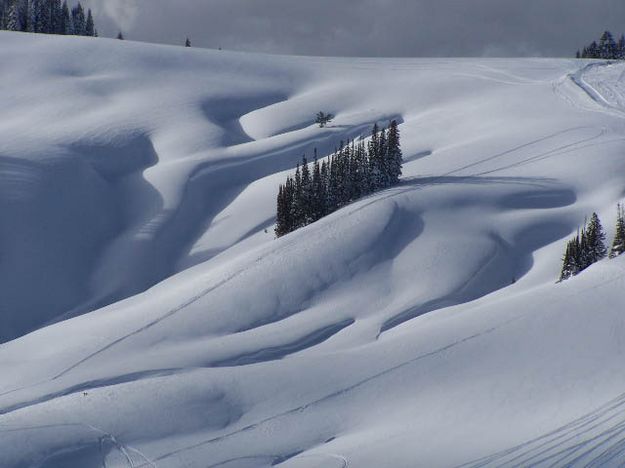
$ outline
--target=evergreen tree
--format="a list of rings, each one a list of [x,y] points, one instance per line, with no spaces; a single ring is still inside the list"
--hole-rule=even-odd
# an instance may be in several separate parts
[[[380,175],[379,188],[385,189],[390,186],[390,171],[388,154],[387,137],[386,130],[384,127],[380,132],[378,143],[378,148],[381,173]]]
[[[320,128],[323,128],[330,122],[334,119],[334,115],[330,114],[331,113],[326,114],[323,112],[319,112],[316,116],[316,118],[315,123],[319,125]]]
[[[51,12],[47,0],[33,0],[32,12],[33,16],[34,28],[34,32],[39,33],[51,33],[51,18],[50,14]]]
[[[387,141],[388,148],[387,152],[390,184],[393,185],[397,184],[402,173],[403,163],[403,156],[400,143],[400,134],[397,122],[396,120],[392,120],[389,125],[388,138],[388,143]]]
[[[625,34],[622,34],[617,44],[617,54],[616,58],[621,60],[625,59]]]
[[[330,162],[328,169],[327,201],[326,205],[328,213],[336,211],[340,205],[339,184],[338,177],[339,179],[337,158],[336,153],[331,157]]]
[[[188,37],[186,38],[185,47],[191,47],[191,42],[189,38]]]
[[[294,178],[293,189],[293,202],[291,205],[292,228],[297,229],[305,225],[304,220],[305,215],[304,212],[303,201],[302,180],[300,168],[298,163],[296,170]]]
[[[621,255],[625,252],[625,216],[622,204],[618,204],[617,211],[618,211],[617,216],[615,235],[610,252],[609,257],[614,258]]]
[[[6,30],[13,31],[19,31],[21,27],[20,22],[19,16],[19,12],[17,2],[14,1],[13,3],[9,4],[6,15],[5,20],[5,26]]]
[[[563,281],[570,278],[578,273],[576,258],[577,254],[576,249],[577,245],[575,240],[568,240],[565,254],[563,258],[563,263],[560,276],[559,281]]]
[[[359,198],[368,194],[369,192],[369,179],[368,168],[369,166],[364,142],[361,139],[355,147],[353,153],[353,173],[352,177],[353,191],[353,195],[355,199]]]
[[[597,214],[593,213],[590,221],[586,230],[586,258],[587,266],[597,262],[606,257],[607,251],[605,244],[605,234]]]
[[[599,48],[599,58],[606,59],[614,59],[616,50],[616,44],[612,34],[610,31],[605,31],[602,35],[600,39]]]
[[[88,12],[85,27],[85,34],[86,36],[95,37],[96,33],[94,21],[91,9],[89,9]]]
[[[60,23],[59,30],[61,31],[60,34],[69,35],[73,35],[73,26],[71,20],[70,11],[66,0],[64,0],[61,8]]]
[[[382,177],[382,168],[379,144],[379,128],[377,123],[375,123],[371,134],[371,138],[368,145],[368,155],[370,179],[370,191],[373,192],[382,187],[381,183]]]
[[[576,241],[576,255],[575,257],[577,269],[577,273],[582,271],[589,267],[592,263],[590,252],[588,247],[587,226],[587,220],[585,220],[581,233],[578,237]]]
[[[303,156],[301,170],[301,191],[300,198],[298,202],[300,207],[300,222],[302,226],[309,224],[312,218],[311,213],[311,209],[312,193],[313,189],[312,184],[312,180],[309,167],[308,162],[305,156]]]
[[[277,203],[276,226],[274,231],[277,237],[280,237],[288,233],[287,227],[285,222],[288,208],[285,203],[284,188],[282,184],[279,187],[277,199]]]
[[[315,155],[312,174],[312,188],[310,205],[311,217],[312,222],[319,220],[325,215],[325,190],[321,173],[321,167]]]
[[[80,2],[72,9],[72,22],[74,31],[73,31],[75,35],[82,36],[86,35],[86,19],[85,15],[84,10]]]
[[[321,188],[322,192],[321,194],[322,198],[320,202],[321,212],[321,217],[325,216],[330,213],[329,204],[329,166],[327,162],[323,161],[321,165],[320,173],[321,179]]]
[[[21,31],[28,32],[35,32],[36,14],[36,4],[31,0],[18,1]]]
[[[276,236],[280,237],[292,231],[291,209],[292,199],[292,181],[289,177],[285,185],[280,185],[277,201],[277,222],[275,230]]]
[[[124,37],[121,31],[120,31],[117,36],[117,39],[120,40],[124,40]]]
[[[61,0],[49,0],[50,18],[50,33],[55,34],[64,34],[61,26],[62,22],[62,7]]]

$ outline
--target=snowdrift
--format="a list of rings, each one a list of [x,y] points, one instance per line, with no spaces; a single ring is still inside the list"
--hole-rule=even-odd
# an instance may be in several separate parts
[[[1,33],[2,89],[3,114],[0,123],[0,339],[0,466],[136,466],[304,467],[606,465],[624,458],[625,331],[623,313],[625,259],[604,260],[570,281],[556,285],[564,242],[593,210],[599,213],[611,237],[617,204],[625,193],[625,65],[568,60],[332,59],[264,56],[89,39]],[[328,155],[340,141],[365,136],[374,122],[385,123],[398,119],[406,164],[401,185],[361,200],[312,225],[276,240],[273,231],[277,186],[305,153]],[[319,109],[337,115],[331,126],[320,130],[312,122]]]

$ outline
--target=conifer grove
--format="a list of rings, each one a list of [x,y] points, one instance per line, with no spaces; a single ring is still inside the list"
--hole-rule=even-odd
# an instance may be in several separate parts
[[[402,173],[403,156],[400,146],[400,137],[397,122],[392,120],[388,129],[380,130],[377,124],[373,127],[370,140],[367,144],[362,138],[358,143],[353,141],[341,146],[335,153],[321,163],[316,159],[310,165],[305,156],[293,175],[288,177],[285,183],[280,185],[277,198],[277,221],[275,233],[279,237],[316,221],[353,201],[374,192],[397,184]]]
[[[572,239],[568,241],[567,246],[563,260],[563,264],[560,277],[560,281],[568,279],[576,275],[598,261],[604,258],[607,254],[606,248],[604,243],[605,239],[605,235],[599,219],[596,213],[593,213],[590,221],[585,224],[580,232]]]
[[[610,31],[605,31],[601,36],[599,42],[595,41],[583,48],[581,52],[579,50],[576,55],[577,58],[604,59],[611,60],[621,60],[625,59],[625,35],[622,34],[617,42],[614,36]]]
[[[71,9],[66,0],[61,3],[61,0],[0,0],[0,29],[15,31],[64,35],[98,36],[92,13],[90,9],[85,12],[83,6],[79,3]]]

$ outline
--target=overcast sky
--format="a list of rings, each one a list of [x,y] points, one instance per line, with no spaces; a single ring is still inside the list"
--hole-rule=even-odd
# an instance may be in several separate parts
[[[378,56],[570,56],[576,49],[597,38],[605,28],[617,33],[625,32],[625,0],[82,0],[94,10],[100,35],[112,37],[121,29],[128,39],[181,45],[188,35],[194,46],[301,55]]]

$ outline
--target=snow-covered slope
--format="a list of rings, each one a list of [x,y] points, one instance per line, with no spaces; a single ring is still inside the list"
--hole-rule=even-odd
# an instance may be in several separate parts
[[[327,467],[501,466],[614,464],[625,459],[625,373],[621,372],[625,349],[625,259],[605,260],[568,282],[556,284],[564,241],[592,211],[598,211],[611,236],[616,204],[625,193],[625,66],[567,60],[393,60],[289,58],[144,45],[124,42],[2,33],[1,67],[0,170],[0,336],[6,341],[0,348],[0,466]],[[361,200],[315,224],[275,241],[272,234],[276,188],[304,152],[326,154],[342,139],[356,137],[393,117],[399,120],[406,163],[402,185]],[[318,129],[310,121],[319,109],[337,114],[330,128]]]

